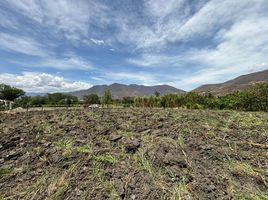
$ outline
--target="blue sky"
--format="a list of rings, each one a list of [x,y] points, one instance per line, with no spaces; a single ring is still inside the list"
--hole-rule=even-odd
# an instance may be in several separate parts
[[[28,92],[44,92],[69,91],[85,89],[97,84],[110,84],[116,82],[128,84],[142,84],[146,85],[167,84],[186,90],[190,90],[202,84],[222,82],[243,74],[268,69],[268,0],[262,0],[104,0],[0,0],[0,82],[22,88]]]

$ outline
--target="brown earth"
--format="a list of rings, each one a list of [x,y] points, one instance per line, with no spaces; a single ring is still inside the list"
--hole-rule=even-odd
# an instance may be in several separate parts
[[[101,199],[129,199],[133,200],[144,199],[227,199],[268,199],[268,113],[255,113],[247,112],[187,110],[155,109],[97,109],[95,110],[74,110],[36,111],[13,114],[0,113],[0,199]]]

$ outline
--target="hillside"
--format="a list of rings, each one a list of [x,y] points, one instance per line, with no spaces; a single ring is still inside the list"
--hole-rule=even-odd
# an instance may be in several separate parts
[[[82,99],[84,95],[94,93],[98,94],[99,96],[103,96],[105,90],[110,90],[111,94],[112,94],[113,98],[119,99],[125,97],[143,96],[147,96],[154,95],[156,91],[160,93],[160,95],[166,94],[169,93],[184,93],[185,91],[176,88],[168,85],[147,86],[141,85],[131,84],[133,85],[127,85],[115,83],[111,85],[97,85],[90,88],[86,90],[84,90],[73,92],[71,94],[76,96],[80,99]]]
[[[219,95],[219,96],[227,94],[235,91],[239,91],[243,89],[247,88],[251,85],[260,82],[268,82],[268,70],[263,70],[265,71],[258,72],[240,76],[234,79],[223,83],[217,84],[209,84],[201,86],[193,90],[193,91],[201,94],[206,93],[210,93],[214,95]]]

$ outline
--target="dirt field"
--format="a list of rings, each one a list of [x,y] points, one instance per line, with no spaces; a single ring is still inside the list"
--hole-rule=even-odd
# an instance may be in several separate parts
[[[268,113],[252,113],[225,111],[180,110],[146,109],[98,109],[94,110],[76,110],[34,111],[28,113],[8,114],[0,113],[0,199],[76,199],[128,199],[132,200],[149,199],[155,200],[160,199],[219,199],[223,200],[234,199],[268,199]]]

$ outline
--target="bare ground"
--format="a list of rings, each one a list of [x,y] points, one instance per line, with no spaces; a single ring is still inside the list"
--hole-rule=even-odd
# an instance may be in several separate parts
[[[263,200],[268,199],[268,113],[260,113],[224,111],[142,109],[97,109],[95,110],[70,110],[36,111],[8,114],[0,112],[0,199],[126,199],[188,199],[258,199]]]

